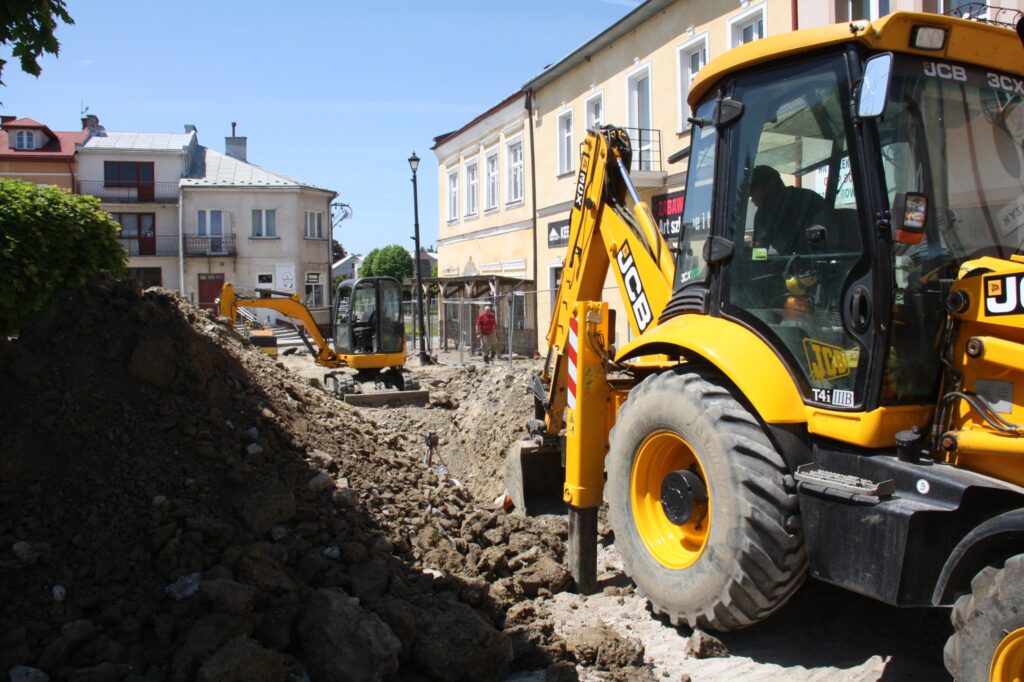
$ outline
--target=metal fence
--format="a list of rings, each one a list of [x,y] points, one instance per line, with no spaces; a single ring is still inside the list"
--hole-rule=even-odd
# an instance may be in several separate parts
[[[497,324],[498,356],[507,359],[511,357],[533,357],[537,348],[537,331],[533,319],[533,306],[536,301],[536,296],[525,292],[513,292],[486,298],[432,300],[425,302],[424,319],[424,339],[429,353],[447,352],[458,353],[458,363],[467,362],[481,358],[481,340],[476,332],[476,321],[486,306],[490,305],[494,311]],[[418,319],[415,300],[403,303],[408,347],[410,352],[419,351]]]

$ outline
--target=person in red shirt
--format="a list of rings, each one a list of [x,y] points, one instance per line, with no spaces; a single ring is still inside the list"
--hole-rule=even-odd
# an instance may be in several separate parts
[[[478,338],[481,340],[482,346],[483,359],[485,363],[489,363],[495,358],[498,348],[496,330],[497,329],[496,318],[491,306],[487,305],[477,318],[476,323],[476,330]]]

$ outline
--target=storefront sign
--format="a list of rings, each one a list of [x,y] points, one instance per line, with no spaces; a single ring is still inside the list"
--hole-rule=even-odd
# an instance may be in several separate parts
[[[679,191],[653,196],[651,200],[651,210],[662,234],[667,237],[678,237],[682,223],[682,218],[684,206],[684,192]]]
[[[550,223],[547,225],[548,238],[548,248],[564,247],[568,245],[570,229],[570,219],[566,219]]]

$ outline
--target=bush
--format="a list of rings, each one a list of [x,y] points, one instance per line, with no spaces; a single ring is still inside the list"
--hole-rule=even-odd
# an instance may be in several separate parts
[[[119,227],[109,214],[99,208],[99,200],[94,197],[72,195],[55,186],[39,186],[17,180],[0,180],[0,334],[14,333],[25,318],[45,309],[61,291],[80,287],[98,272],[107,271],[116,276],[124,275],[127,256],[117,239]]]

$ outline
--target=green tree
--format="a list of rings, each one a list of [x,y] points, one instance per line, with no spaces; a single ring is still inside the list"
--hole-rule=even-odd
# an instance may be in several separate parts
[[[4,0],[0,5],[0,45],[10,46],[12,56],[18,58],[23,71],[36,77],[42,72],[38,60],[44,53],[59,54],[59,43],[54,34],[59,20],[70,25],[75,23],[66,10],[65,0]],[[0,58],[0,76],[7,60]]]
[[[72,195],[54,186],[39,186],[18,180],[0,180],[0,333],[13,333],[26,317],[46,308],[61,290],[80,287],[99,271],[108,271],[117,276],[123,275],[127,257],[117,238],[119,227],[109,214],[99,208],[99,200],[95,197]]]
[[[359,271],[360,276],[390,276],[400,280],[413,274],[414,268],[413,259],[406,249],[397,244],[394,244],[375,249],[368,254]]]

